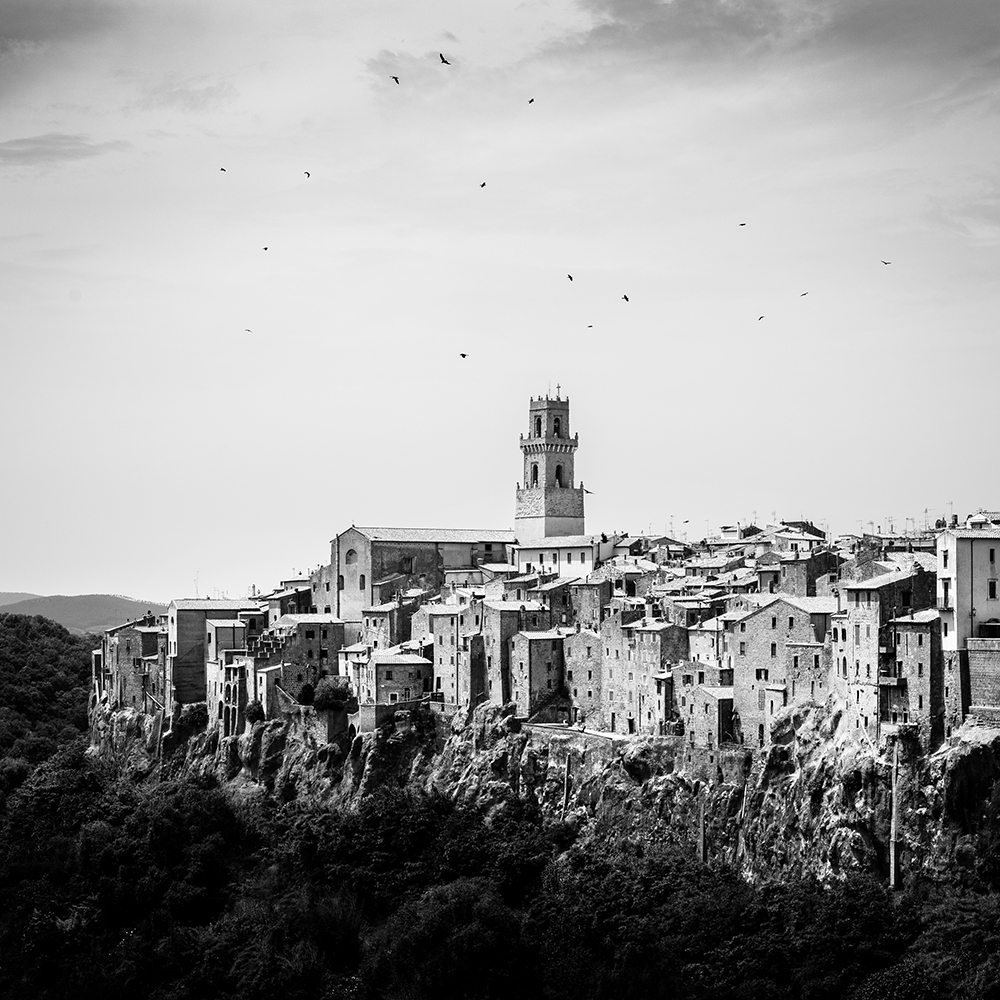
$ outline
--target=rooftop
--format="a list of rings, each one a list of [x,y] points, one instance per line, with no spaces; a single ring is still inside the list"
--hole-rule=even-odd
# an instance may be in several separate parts
[[[579,582],[579,578],[561,578],[531,589],[537,592],[549,592],[557,590],[575,583]]]
[[[332,624],[341,624],[342,620],[331,614],[309,613],[304,613],[296,614],[288,613],[279,617],[274,624],[277,626],[281,625],[288,626],[312,624],[319,624],[323,625]]]
[[[529,601],[509,601],[497,600],[491,601],[489,600],[485,602],[485,606],[493,610],[504,611],[518,611],[522,610],[531,612],[547,610],[545,605],[539,602]]]
[[[734,699],[734,686],[717,686],[713,687],[707,686],[703,686],[699,689],[707,695],[717,700]]]
[[[431,661],[420,655],[415,653],[408,653],[396,651],[386,651],[382,652],[375,652],[371,658],[371,662],[381,665],[403,665],[432,666]]]
[[[417,528],[383,527],[368,527],[352,526],[350,530],[356,531],[373,541],[443,543],[457,543],[474,544],[478,542],[489,543],[514,543],[514,531],[506,529]],[[337,537],[340,537],[347,532],[341,532]]]
[[[917,569],[913,567],[895,571],[876,576],[864,581],[842,581],[841,586],[847,590],[874,590],[910,579],[916,575]],[[1000,539],[1000,531],[996,535]]]
[[[529,640],[556,640],[564,638],[564,634],[556,629],[551,630],[529,631],[519,631],[517,634],[524,637]]]
[[[579,548],[593,546],[599,537],[594,535],[567,535],[569,536],[546,537],[540,538],[528,543],[517,543],[517,548],[521,550],[542,549]]]
[[[178,610],[232,611],[247,610],[258,610],[262,599],[253,599],[248,598],[240,600],[190,599],[173,600],[169,606]]]
[[[989,528],[977,529],[947,529],[944,533],[949,534],[958,539],[1000,539],[1000,528],[994,527]]]
[[[208,627],[220,628],[246,628],[246,622],[236,619],[210,619],[205,622]]]
[[[915,624],[927,624],[939,619],[940,615],[939,611],[935,608],[927,608],[927,609],[916,611],[908,615],[901,616],[890,621],[888,624],[900,625]]]

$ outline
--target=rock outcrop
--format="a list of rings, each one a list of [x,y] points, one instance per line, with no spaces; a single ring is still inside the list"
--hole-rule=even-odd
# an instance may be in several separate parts
[[[572,823],[583,838],[620,838],[646,844],[674,844],[739,867],[751,878],[798,872],[833,878],[856,869],[888,876],[895,785],[896,853],[903,876],[996,881],[993,858],[1000,853],[993,823],[1000,808],[1000,731],[966,725],[930,757],[921,755],[914,739],[898,732],[875,745],[848,730],[838,712],[819,706],[791,710],[779,719],[771,747],[764,753],[729,747],[709,753],[685,745],[680,737],[621,738],[555,726],[521,725],[511,707],[484,707],[449,718],[431,713],[401,714],[396,722],[372,732],[327,743],[288,721],[259,722],[242,736],[225,738],[192,729],[198,718],[193,710],[162,737],[154,719],[131,712],[96,711],[91,725],[95,749],[137,775],[212,774],[236,795],[272,794],[284,802],[303,796],[318,803],[348,807],[389,783],[435,792],[490,815],[517,800],[535,805],[547,819]]]

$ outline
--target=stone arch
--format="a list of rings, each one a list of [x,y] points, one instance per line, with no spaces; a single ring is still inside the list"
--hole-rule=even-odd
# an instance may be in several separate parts
[[[538,483],[538,463],[532,463],[531,468],[531,481],[530,485],[533,487],[537,487]]]
[[[346,552],[345,559],[345,563],[348,565],[354,565],[357,561],[358,555],[356,549],[350,549]]]
[[[563,467],[561,464],[557,464],[555,470],[555,483],[557,487],[564,487],[563,471]]]
[[[554,436],[557,438],[561,437],[561,420],[558,416],[554,418],[553,424],[553,428]]]
[[[542,437],[542,422],[541,417],[536,417],[534,423],[534,437]]]

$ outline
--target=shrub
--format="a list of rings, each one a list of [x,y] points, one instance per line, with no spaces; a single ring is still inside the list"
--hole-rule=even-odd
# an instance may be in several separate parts
[[[257,698],[248,703],[246,710],[246,722],[251,725],[265,720],[265,713],[261,701]]]
[[[313,701],[313,706],[318,710],[326,710],[334,708],[342,708],[349,696],[349,688],[346,678],[336,677],[324,677],[319,682],[315,690]]]

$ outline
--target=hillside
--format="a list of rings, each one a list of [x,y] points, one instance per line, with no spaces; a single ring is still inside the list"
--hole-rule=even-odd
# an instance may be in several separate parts
[[[0,607],[27,600],[39,597],[40,595],[31,593],[13,592],[0,592]]]
[[[4,613],[27,615],[40,615],[58,623],[75,634],[99,633],[106,629],[140,617],[148,611],[158,614],[166,612],[165,606],[113,595],[94,594],[90,595],[34,597],[5,605]]]

